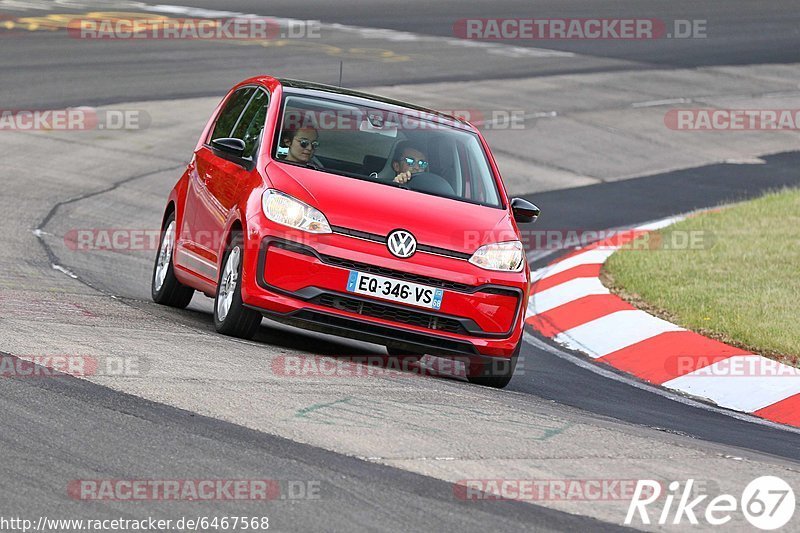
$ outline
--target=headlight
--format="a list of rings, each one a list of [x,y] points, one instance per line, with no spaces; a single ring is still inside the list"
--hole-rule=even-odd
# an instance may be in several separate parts
[[[521,271],[524,263],[524,249],[520,241],[509,241],[507,242],[488,244],[481,247],[473,254],[469,261],[473,264],[483,269],[499,271],[510,271],[517,272]]]
[[[267,189],[262,197],[262,206],[265,216],[271,221],[294,228],[313,233],[331,233],[331,229],[325,216],[318,210],[288,195],[273,189]]]

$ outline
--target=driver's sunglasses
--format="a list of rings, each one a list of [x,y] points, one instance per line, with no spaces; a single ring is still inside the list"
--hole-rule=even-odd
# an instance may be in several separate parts
[[[305,149],[311,146],[312,150],[316,150],[319,146],[319,142],[317,141],[310,141],[306,139],[298,139],[298,142],[301,147],[301,148]]]
[[[425,160],[420,159],[418,160],[414,158],[410,157],[407,157],[403,158],[406,164],[410,166],[415,166],[413,165],[418,164],[419,168],[424,169],[428,168],[428,162]]]

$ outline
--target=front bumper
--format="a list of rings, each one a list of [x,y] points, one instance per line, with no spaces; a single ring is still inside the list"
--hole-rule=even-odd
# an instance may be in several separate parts
[[[527,298],[527,273],[486,273],[463,260],[418,253],[413,261],[393,259],[384,246],[341,235],[314,236],[313,242],[300,243],[282,236],[267,236],[247,247],[257,253],[246,254],[242,290],[244,305],[257,309],[269,318],[306,329],[362,340],[399,349],[435,355],[510,357],[520,340]],[[445,292],[440,309],[436,311],[346,292],[347,279],[351,269],[442,288]]]

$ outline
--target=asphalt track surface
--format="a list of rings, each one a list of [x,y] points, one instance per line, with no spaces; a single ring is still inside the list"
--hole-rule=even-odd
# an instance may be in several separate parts
[[[313,47],[293,49],[270,47],[254,52],[251,47],[189,42],[91,42],[63,38],[45,31],[2,33],[0,64],[3,74],[2,105],[9,107],[98,105],[116,102],[217,95],[251,74],[262,72],[325,83],[338,83],[340,60],[344,65],[344,84],[349,87],[439,81],[507,79],[559,73],[602,72],[766,63],[790,63],[800,60],[800,15],[793,1],[755,2],[744,0],[698,2],[690,0],[671,2],[556,0],[541,1],[501,0],[497,2],[361,0],[344,2],[231,0],[224,2],[196,0],[165,3],[267,16],[318,20],[358,27],[381,28],[443,38],[453,38],[453,22],[468,17],[652,18],[667,21],[678,19],[707,21],[707,38],[657,39],[649,41],[581,40],[516,40],[507,44],[519,47],[569,51],[592,56],[594,61],[529,61],[525,59],[449,63],[447,69],[436,63],[443,50],[441,45],[406,43],[396,51],[409,55],[414,61],[381,64],[367,63],[364,56],[378,52],[371,41],[334,43],[339,49]],[[0,8],[10,16],[44,16],[50,13],[84,13],[115,4],[118,0],[95,2],[96,8],[70,8],[70,0],[60,4],[39,0],[16,3]],[[25,5],[45,4],[48,9],[12,8]],[[83,0],[73,0],[75,4],[92,4]],[[109,6],[106,11],[122,11]]]
[[[53,516],[74,514],[74,504],[59,497],[66,479],[127,477],[133,472],[165,479],[259,477],[321,480],[323,499],[311,502],[280,502],[269,512],[296,530],[402,529],[485,530],[488,523],[493,529],[519,531],[533,524],[544,530],[607,530],[615,526],[533,505],[512,502],[462,503],[452,499],[450,483],[353,458],[150,401],[70,377],[51,380],[4,380],[0,386],[0,443],[4,460],[0,464],[0,513],[5,516],[49,513]],[[218,95],[234,82],[258,70],[330,82],[338,71],[327,58],[292,55],[282,63],[271,56],[261,62],[239,49],[179,43],[148,43],[136,49],[122,43],[92,48],[53,34],[33,32],[2,41],[2,108],[43,107]],[[602,6],[580,2],[539,2],[534,16],[643,16],[669,18],[708,18],[713,42],[663,40],[639,48],[612,43],[514,43],[591,55],[598,60],[576,67],[566,64],[538,66],[512,62],[481,67],[481,76],[501,79],[548,74],[634,68],[664,69],[691,66],[800,61],[800,15],[791,2],[760,3],[738,1],[721,4],[693,2],[647,5],[631,2],[605,2]],[[528,373],[513,380],[507,390],[573,407],[601,420],[608,419],[687,436],[731,451],[758,452],[793,462],[800,461],[799,435],[679,403],[648,391],[604,378],[528,343],[523,352]],[[798,153],[768,156],[762,166],[713,165],[624,181],[528,195],[544,212],[535,229],[600,229],[630,225],[725,202],[748,198],[777,187],[800,183]],[[398,3],[350,1],[346,4],[323,2],[279,2],[227,1],[223,9],[448,36],[454,18],[533,16],[528,2],[461,3],[405,2],[401,16],[390,11]],[[466,79],[470,76],[431,65],[419,69],[382,64],[373,70],[347,69],[351,86]],[[173,501],[150,504],[148,513],[232,514],[253,512],[247,505],[215,502],[176,508]],[[320,353],[337,353],[340,347],[320,341],[317,337],[294,334],[286,344]],[[98,516],[140,514],[122,505],[100,504],[82,508]],[[201,331],[209,330],[207,315],[176,317]],[[218,2],[175,2],[181,4],[220,9]],[[129,290],[128,297],[140,298],[147,287]],[[282,344],[261,334],[256,341]]]
[[[125,502],[88,504],[76,515],[75,503],[53,498],[54,489],[65,490],[65,479],[96,479],[117,478],[120,472],[150,472],[154,479],[234,479],[314,480],[306,489],[289,489],[287,484],[281,484],[282,497],[270,503],[268,511],[257,511],[252,502],[148,502],[148,516],[270,516],[272,529],[298,531],[404,530],[424,531],[434,527],[455,531],[485,531],[487,523],[499,531],[522,531],[534,524],[537,530],[550,531],[605,529],[622,529],[598,521],[519,502],[464,502],[453,498],[453,485],[389,467],[385,467],[148,401],[66,376],[59,379],[17,379],[4,381],[1,403],[3,432],[1,442],[4,460],[0,469],[1,512],[4,517],[39,515],[64,518],[75,516],[141,518],[141,507],[130,509]],[[290,500],[288,491],[319,496],[311,499]]]

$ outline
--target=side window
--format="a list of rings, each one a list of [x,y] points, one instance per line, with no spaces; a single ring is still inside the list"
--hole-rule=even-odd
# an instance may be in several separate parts
[[[262,130],[264,129],[267,111],[268,101],[268,96],[266,92],[262,90],[258,90],[241,116],[233,132],[230,137],[241,139],[245,142],[245,149],[243,153],[243,158],[251,158],[254,154],[260,138]]]
[[[239,118],[256,89],[252,87],[247,87],[239,90],[232,95],[226,103],[218,118],[210,139],[208,140],[231,137],[231,133],[238,123]]]

